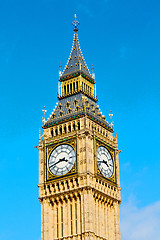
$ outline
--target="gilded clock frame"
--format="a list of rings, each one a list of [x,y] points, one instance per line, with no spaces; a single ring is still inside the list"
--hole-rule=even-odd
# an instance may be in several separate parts
[[[95,141],[96,141],[95,156],[95,174],[100,177],[115,184],[117,183],[116,174],[116,156],[115,151],[114,149],[110,147],[106,144],[105,143],[100,141],[96,138]],[[114,170],[112,176],[110,178],[106,178],[101,172],[98,166],[97,159],[97,151],[100,146],[102,146],[106,148],[109,152],[111,154],[114,166]]]
[[[59,143],[53,143],[51,144],[46,146],[46,165],[45,163],[46,169],[46,182],[51,181],[52,181],[60,179],[64,179],[74,175],[77,174],[77,142],[76,138],[72,138],[71,140],[65,141],[67,140],[62,141]],[[65,144],[69,145],[74,149],[75,153],[75,161],[73,166],[69,172],[63,175],[59,176],[55,175],[52,173],[51,172],[48,165],[49,158],[51,154],[55,148],[61,145],[62,145]]]

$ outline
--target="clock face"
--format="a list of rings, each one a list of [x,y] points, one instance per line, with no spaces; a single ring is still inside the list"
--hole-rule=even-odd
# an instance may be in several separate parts
[[[75,161],[75,152],[73,148],[70,145],[66,144],[62,144],[64,145],[60,145],[53,150],[49,158],[48,163],[49,170],[50,170],[52,174],[59,176],[61,176],[69,172],[73,166]]]
[[[105,147],[101,146],[97,149],[97,162],[99,169],[103,175],[107,178],[110,178],[113,174],[114,170],[114,166],[112,157],[108,150]]]

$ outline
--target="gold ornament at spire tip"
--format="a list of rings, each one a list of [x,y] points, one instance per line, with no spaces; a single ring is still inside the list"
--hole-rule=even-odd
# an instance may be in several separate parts
[[[77,21],[77,17],[75,13],[74,17],[75,19],[72,24],[73,24],[75,28],[72,30],[76,32],[78,31],[77,25],[78,27],[79,22]]]

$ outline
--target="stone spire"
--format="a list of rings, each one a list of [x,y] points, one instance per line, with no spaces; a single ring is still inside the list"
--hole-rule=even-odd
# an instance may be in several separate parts
[[[77,20],[76,21],[76,16],[75,14],[75,19],[73,23],[74,27],[73,31],[75,32],[74,34],[73,43],[70,55],[68,61],[64,70],[61,76],[60,75],[60,80],[64,80],[65,77],[69,78],[70,76],[73,77],[73,75],[78,73],[79,74],[84,75],[84,77],[86,77],[94,82],[94,80],[88,68],[86,63],[85,62],[80,46],[77,31],[78,33],[78,24],[79,24]]]

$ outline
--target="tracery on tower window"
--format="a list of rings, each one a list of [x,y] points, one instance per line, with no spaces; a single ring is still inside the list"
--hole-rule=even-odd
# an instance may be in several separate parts
[[[58,219],[58,207],[57,209],[57,239],[59,236],[59,225],[58,222],[59,224]]]
[[[73,233],[73,222],[72,209],[72,205],[70,205],[70,213],[71,227],[71,236]]]
[[[75,203],[75,229],[76,227],[75,231],[76,229],[76,235],[77,233],[77,203]]]
[[[61,205],[61,234],[63,238],[63,207]]]

